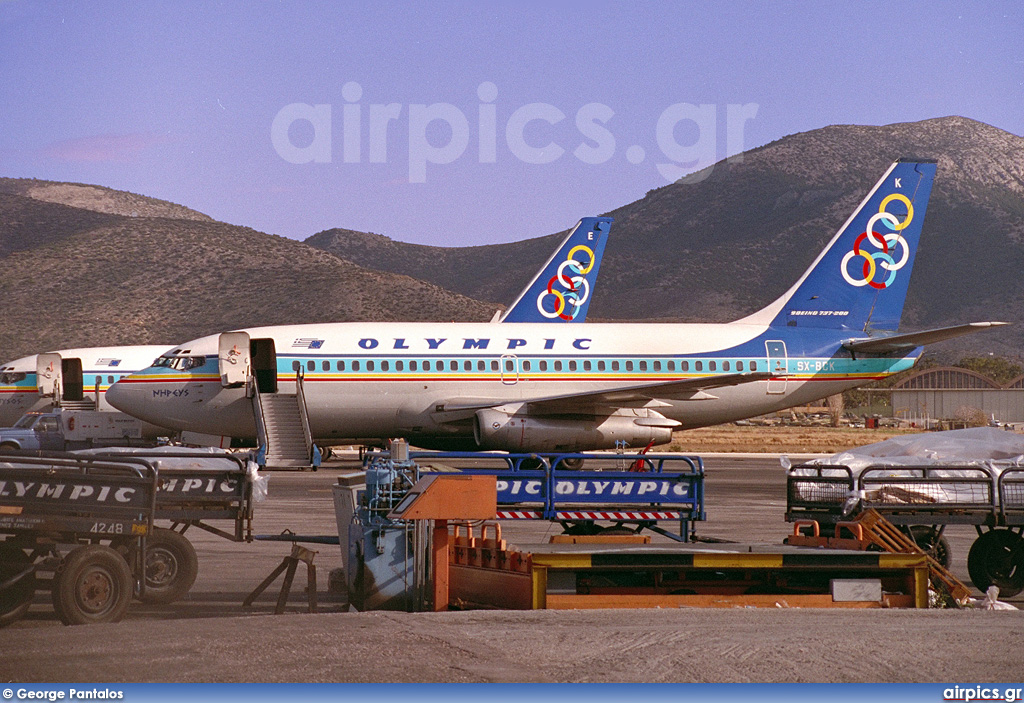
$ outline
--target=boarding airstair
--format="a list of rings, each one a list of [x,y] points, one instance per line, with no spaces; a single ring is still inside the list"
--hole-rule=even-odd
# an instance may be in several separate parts
[[[260,393],[257,383],[251,382],[250,388],[257,429],[257,439],[259,447],[259,463],[267,469],[316,470],[320,462],[320,452],[312,440],[306,409],[302,372],[297,375],[296,393]]]
[[[80,399],[72,400],[64,397],[65,394],[60,379],[55,382],[51,392],[47,394],[52,400],[52,407],[66,410],[85,411],[92,411],[98,409],[99,387],[99,381],[96,385],[95,396],[92,397],[79,393]]]
[[[96,410],[96,404],[93,399],[85,398],[87,399],[73,401],[60,399],[57,403],[57,406],[65,410],[88,411]]]

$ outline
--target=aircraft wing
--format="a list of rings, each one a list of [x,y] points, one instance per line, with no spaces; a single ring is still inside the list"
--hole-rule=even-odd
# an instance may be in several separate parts
[[[697,400],[714,398],[705,391],[717,388],[777,378],[778,374],[766,372],[743,372],[693,379],[660,382],[595,391],[586,391],[531,398],[509,399],[494,399],[470,398],[456,399],[437,405],[436,410],[443,412],[475,410],[513,403],[528,403],[532,411],[552,413],[561,412],[582,412],[594,410],[599,407],[610,408],[650,404],[666,400]]]
[[[854,353],[880,353],[905,351],[912,348],[1009,324],[1005,322],[978,322],[967,324],[916,332],[864,339],[846,340],[841,346]]]

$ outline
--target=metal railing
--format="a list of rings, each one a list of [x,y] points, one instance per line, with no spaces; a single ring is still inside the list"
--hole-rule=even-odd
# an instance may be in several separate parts
[[[269,444],[269,439],[267,433],[263,406],[258,386],[254,376],[249,376],[246,385],[246,393],[250,396],[253,410],[254,419],[256,426],[256,433],[258,449],[258,463],[263,464],[270,449]]]
[[[1008,468],[998,471],[984,466],[956,464],[920,466],[868,466],[855,477],[851,468],[840,465],[802,465],[792,466],[787,475],[787,519],[791,521],[809,518],[828,521],[842,518],[847,511],[873,508],[897,524],[967,524],[1001,526],[1024,524],[1024,468]]]
[[[296,374],[296,392],[297,402],[307,453],[307,457],[312,464],[317,463],[314,454],[313,441],[309,421],[308,410],[306,402],[304,384],[304,372],[300,366]]]

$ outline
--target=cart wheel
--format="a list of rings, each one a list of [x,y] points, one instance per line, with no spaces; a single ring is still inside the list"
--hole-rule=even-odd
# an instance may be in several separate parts
[[[121,555],[107,546],[92,544],[75,548],[65,559],[54,579],[52,594],[55,611],[62,622],[67,625],[117,622],[123,619],[132,598],[133,588],[132,575],[127,563]]]
[[[0,592],[0,627],[4,627],[15,622],[24,616],[30,606],[35,594],[36,582],[35,572],[30,572],[4,590]],[[1,544],[0,549],[0,583],[15,576],[31,566],[32,560],[24,550],[11,545]]]
[[[910,526],[910,535],[914,541],[926,554],[934,559],[945,568],[949,568],[951,551],[948,542],[944,536],[939,536],[936,540],[936,533],[932,527],[924,525]]]
[[[582,470],[585,462],[585,458],[568,458],[560,460],[561,468],[574,471]]]
[[[521,460],[519,466],[520,470],[543,470],[545,465],[542,459],[538,457],[526,457]]]
[[[1001,596],[1010,597],[1024,590],[1024,539],[1012,531],[1005,529],[993,529],[976,538],[968,554],[968,571],[974,586],[984,593],[990,585],[998,585]]]
[[[155,603],[164,604],[173,602],[184,596],[191,588],[198,574],[198,559],[194,548],[188,539],[178,533],[166,528],[154,528],[153,533],[146,538],[145,570],[146,588],[141,600],[147,603]]]
[[[570,535],[594,535],[598,534],[602,531],[602,527],[598,525],[597,526],[593,520],[583,521],[574,522],[562,521],[561,524],[563,528],[563,534]]]
[[[614,526],[604,527],[599,530],[598,534],[612,536],[626,536],[639,534],[634,530],[622,525],[616,525]]]

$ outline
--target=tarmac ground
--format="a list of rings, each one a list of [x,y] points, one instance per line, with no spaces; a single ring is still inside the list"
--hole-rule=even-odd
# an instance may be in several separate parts
[[[241,600],[291,552],[288,542],[234,543],[198,530],[187,532],[199,555],[200,575],[186,599],[163,606],[133,604],[124,622],[64,628],[54,616],[48,593],[39,592],[26,618],[0,632],[0,678],[13,682],[190,682],[441,681],[796,682],[1022,681],[1023,675],[1024,619],[1021,612],[968,610],[676,609],[579,611],[473,611],[440,613],[348,612],[347,604],[328,591],[328,573],[342,564],[338,546],[307,544],[317,551],[319,613],[306,614],[305,574],[299,570],[286,615],[272,615],[280,582],[275,582],[249,610]],[[790,531],[785,514],[785,473],[775,456],[706,456],[707,522],[697,524],[700,537],[778,545]],[[331,488],[339,472],[352,468],[336,462],[316,472],[270,473],[269,498],[255,507],[255,534],[337,535]],[[548,522],[505,522],[503,536],[512,544],[543,542],[562,528]],[[976,534],[972,526],[950,526],[946,533],[953,555],[951,571],[967,583],[966,554]],[[1021,598],[1009,602],[1024,608]]]

